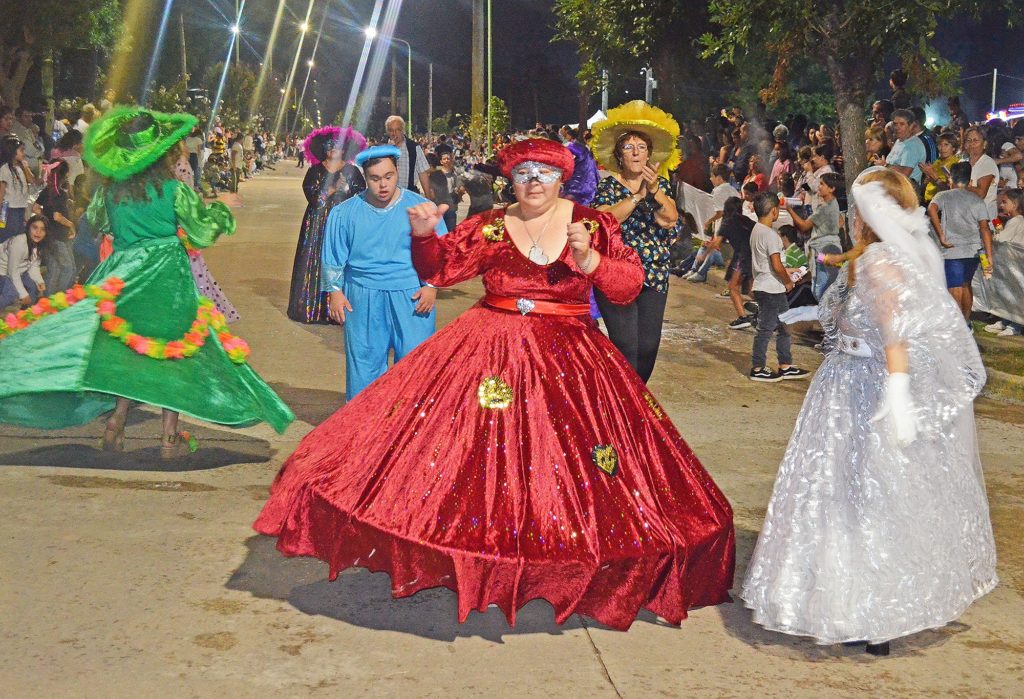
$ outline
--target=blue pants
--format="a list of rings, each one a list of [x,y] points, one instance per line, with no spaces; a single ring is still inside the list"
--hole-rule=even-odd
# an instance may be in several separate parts
[[[393,350],[396,363],[435,332],[436,309],[424,314],[415,313],[416,302],[411,298],[420,288],[400,290],[380,290],[367,288],[346,280],[344,292],[354,310],[346,313],[345,332],[346,368],[346,399],[350,400],[388,370],[388,350]]]
[[[19,295],[12,280],[6,276],[0,276],[0,310],[4,309],[8,306],[19,300]],[[40,296],[36,282],[30,277],[28,271],[22,273],[21,280],[32,302],[37,301]]]

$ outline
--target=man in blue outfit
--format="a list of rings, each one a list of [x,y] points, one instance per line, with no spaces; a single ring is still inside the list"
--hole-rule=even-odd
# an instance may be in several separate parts
[[[428,200],[418,194],[401,187],[398,174],[399,149],[391,145],[371,147],[355,156],[356,164],[363,168],[367,189],[332,209],[326,222],[322,252],[322,290],[329,293],[330,316],[345,327],[346,373],[346,399],[350,400],[388,370],[388,351],[392,351],[397,362],[434,333],[436,289],[422,282],[412,264],[410,244],[410,225],[406,210]],[[438,226],[438,233],[443,236],[447,231],[442,221]]]

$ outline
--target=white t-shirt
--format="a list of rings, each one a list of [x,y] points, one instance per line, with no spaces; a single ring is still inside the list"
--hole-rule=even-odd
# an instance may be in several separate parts
[[[750,240],[753,281],[752,290],[775,294],[786,292],[786,287],[775,275],[772,270],[771,259],[772,254],[780,254],[780,261],[785,249],[780,236],[775,230],[758,222],[753,227]]]
[[[1003,188],[1018,188],[1018,175],[1013,163],[1006,163],[999,165],[999,179],[1005,179],[1006,182]],[[1015,149],[1014,144],[1007,142],[1002,145],[1001,153],[1004,158],[1007,152]]]
[[[8,164],[4,164],[0,169],[0,182],[3,182],[6,186],[4,199],[10,208],[26,208],[28,204],[29,187],[23,172],[13,172]]]
[[[989,211],[990,218],[994,218],[998,215],[997,198],[999,174],[999,169],[994,160],[986,154],[982,154],[976,163],[972,166],[970,186],[977,186],[977,182],[985,176],[992,175],[992,179],[984,199]]]
[[[711,193],[714,209],[716,213],[723,212],[725,203],[729,198],[739,196],[738,192],[732,185],[727,182],[723,183],[714,187]],[[718,232],[722,223],[722,219],[720,218],[714,223],[714,233]]]
[[[1003,230],[998,233],[995,238],[998,242],[1011,243],[1024,247],[1024,216],[1018,215],[1005,223]]]

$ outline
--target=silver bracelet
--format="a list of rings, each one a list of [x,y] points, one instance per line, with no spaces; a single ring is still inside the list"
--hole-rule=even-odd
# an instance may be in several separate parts
[[[590,264],[593,257],[593,248],[588,249],[588,255],[584,262],[580,267],[581,271],[585,274],[589,275],[592,270],[590,268]]]

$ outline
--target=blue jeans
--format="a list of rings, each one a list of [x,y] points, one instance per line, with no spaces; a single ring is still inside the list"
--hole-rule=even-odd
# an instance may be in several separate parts
[[[19,300],[20,297],[11,278],[6,276],[0,276],[0,310],[1,310]],[[35,280],[30,277],[27,271],[21,274],[21,281],[33,303],[38,300],[39,296],[38,288]]]
[[[709,256],[705,247],[702,247],[694,256],[691,264],[684,266],[688,267],[688,271],[696,272],[700,276],[706,278],[708,272],[712,266],[724,266],[725,262],[720,250],[716,249]]]
[[[776,349],[779,365],[788,365],[792,363],[791,346],[791,337],[787,326],[779,320],[778,316],[789,309],[786,293],[771,293],[754,290],[753,295],[759,306],[757,328],[753,342],[752,357],[752,368],[758,368],[767,366],[767,352],[771,336],[777,332]]]
[[[820,301],[828,287],[834,282],[838,275],[839,269],[836,267],[830,266],[817,261],[818,252],[825,254],[841,254],[842,251],[837,247],[833,245],[827,245],[820,251],[811,250],[814,261],[815,269],[812,285],[812,292],[816,300]]]
[[[46,273],[44,277],[47,293],[51,294],[68,289],[76,282],[78,266],[75,259],[73,242],[65,240],[49,240],[43,250],[43,261],[46,266]]]

